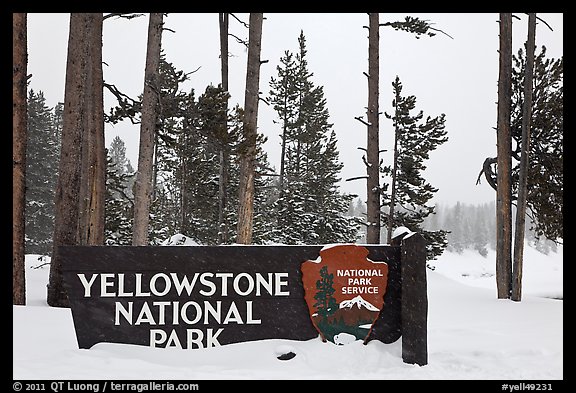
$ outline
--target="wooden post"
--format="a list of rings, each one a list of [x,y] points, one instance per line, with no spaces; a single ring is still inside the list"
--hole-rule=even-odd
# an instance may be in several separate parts
[[[402,358],[405,363],[423,365],[428,364],[427,343],[427,314],[428,310],[426,264],[426,250],[424,237],[416,233],[409,235],[403,233],[401,241],[401,267],[402,289],[401,312],[402,338]]]

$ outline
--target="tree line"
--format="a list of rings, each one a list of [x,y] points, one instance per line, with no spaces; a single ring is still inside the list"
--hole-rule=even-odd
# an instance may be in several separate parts
[[[365,117],[355,118],[367,128],[364,162],[367,174],[349,180],[366,180],[367,211],[359,215],[346,215],[354,196],[339,192],[341,163],[322,85],[315,85],[307,60],[306,36],[301,32],[294,50],[286,50],[277,67],[277,74],[268,82],[269,94],[260,92],[261,46],[263,14],[251,13],[249,23],[242,22],[233,14],[219,13],[222,81],[208,85],[202,93],[182,90],[182,84],[194,73],[178,69],[161,49],[165,13],[150,13],[143,94],[130,98],[102,76],[102,28],[105,21],[115,17],[131,19],[139,14],[71,14],[64,102],[53,108],[47,108],[42,92],[27,91],[26,14],[13,14],[14,103],[13,122],[13,227],[14,304],[24,304],[24,247],[52,255],[47,302],[54,307],[68,305],[62,283],[57,245],[156,245],[173,233],[182,233],[204,244],[312,244],[356,242],[365,230],[367,243],[379,243],[383,233],[389,242],[392,231],[401,225],[422,233],[426,241],[429,260],[439,256],[446,247],[458,247],[458,239],[441,225],[429,225],[438,211],[431,201],[436,190],[423,176],[430,153],[447,140],[444,113],[432,118],[416,108],[416,96],[404,94],[399,76],[392,81],[394,98],[388,111],[381,111],[378,103],[379,81],[379,27],[432,37],[439,31],[429,22],[407,16],[403,21],[379,23],[378,14],[369,14],[368,73],[368,104]],[[529,176],[522,175],[520,167],[508,176],[495,168],[496,159],[487,159],[482,169],[487,181],[498,190],[507,183],[496,177],[506,176],[512,190],[522,190],[522,177],[531,187],[526,199],[537,233],[555,240],[562,236],[557,223],[562,221],[562,61],[545,59],[545,49],[535,62],[533,111],[524,111],[526,77],[533,61],[519,52],[508,91],[514,98],[509,101],[514,127],[514,141],[525,144],[525,119],[531,116],[534,131]],[[229,107],[228,78],[228,29],[230,14],[248,29],[248,41],[236,39],[248,49],[244,106]],[[262,147],[265,140],[257,131],[258,104],[262,102],[274,108],[280,128],[281,157],[279,170],[272,168]],[[128,120],[141,127],[137,170],[126,158],[124,142],[117,137],[106,150],[104,146],[104,125]],[[395,136],[389,164],[385,166],[379,145],[380,115],[384,115]],[[102,96],[105,90],[116,96],[117,105],[105,113]],[[496,226],[497,242],[502,241],[500,214]],[[509,153],[509,158],[523,154],[520,150]],[[498,193],[498,212],[503,200]]]
[[[495,201],[477,204],[457,202],[453,204],[435,203],[435,214],[428,216],[421,225],[424,230],[433,231],[441,230],[446,232],[447,245],[445,250],[449,252],[461,253],[466,250],[473,250],[486,257],[489,250],[496,251],[496,223],[495,219],[496,205]],[[542,236],[534,225],[528,225],[526,233],[526,243],[545,255],[551,252],[557,252],[559,243]],[[360,198],[355,198],[349,205],[348,215],[360,218],[366,215],[366,203]],[[365,228],[361,228],[358,242],[365,242],[366,236]],[[382,228],[381,237],[387,237],[386,228]],[[531,222],[529,215],[526,219]],[[513,212],[515,217],[516,212],[514,208]]]

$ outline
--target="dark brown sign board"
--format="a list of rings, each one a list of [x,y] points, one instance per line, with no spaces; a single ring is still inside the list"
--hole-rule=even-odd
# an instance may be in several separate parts
[[[308,340],[318,337],[319,333],[313,325],[305,298],[301,267],[304,262],[318,258],[323,245],[297,246],[239,246],[60,246],[58,250],[62,259],[62,271],[70,305],[79,348],[89,348],[100,342],[120,343],[159,347],[195,349],[241,342],[270,339]],[[426,336],[427,308],[425,254],[422,237],[416,235],[404,240],[400,246],[365,245],[370,261],[386,261],[388,269],[384,305],[365,341],[376,339],[386,343],[396,342],[402,335],[403,359],[406,363],[427,364],[427,347]]]

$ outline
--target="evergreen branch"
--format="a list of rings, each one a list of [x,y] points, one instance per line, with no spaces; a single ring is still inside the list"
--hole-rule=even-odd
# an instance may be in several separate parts
[[[176,33],[176,31],[172,29],[166,27],[162,27],[163,32],[164,31],[168,31],[174,33]]]
[[[265,99],[261,97],[258,97],[258,101],[259,100],[263,102],[267,105],[270,106],[270,103]]]
[[[136,18],[141,16],[145,16],[145,14],[127,13],[111,13],[103,16],[103,20],[105,20],[112,17],[124,18],[125,19],[131,19]]]
[[[367,149],[363,147],[357,147],[357,149],[361,150],[367,153]]]
[[[246,28],[249,28],[249,25],[243,21],[241,20],[232,13],[229,13],[229,15],[236,19],[236,20]]]
[[[414,207],[410,208],[406,207],[404,204],[400,203],[397,204],[402,208],[407,211],[412,212],[419,214],[422,213],[419,211],[415,208]],[[425,204],[424,207],[426,207]],[[413,204],[412,206],[414,206]]]
[[[120,111],[122,114],[129,118],[132,124],[141,124],[134,119],[136,112],[138,112],[141,105],[141,101],[135,100],[120,91],[114,84],[109,84],[103,81],[103,87],[107,88],[109,92],[113,94],[116,98],[119,105]],[[114,123],[118,120],[108,120]],[[108,116],[109,119],[114,116]],[[118,116],[116,114],[114,117]]]
[[[483,167],[478,176],[476,183],[476,185],[480,184],[480,181],[482,174],[485,174],[485,177],[489,185],[495,190],[497,190],[497,186],[496,175],[493,170],[491,166],[497,162],[497,157],[491,158],[486,158],[483,164]]]
[[[34,269],[39,269],[41,267],[46,265],[50,265],[50,262],[46,262],[39,265],[33,266],[30,267]]]
[[[368,126],[370,126],[370,124],[362,119],[361,116],[358,116],[353,118],[359,121],[365,125]]]
[[[389,212],[384,212],[386,211],[379,210],[379,212],[381,216],[381,218],[385,218],[386,220],[390,220],[390,216]],[[395,221],[392,217],[392,221],[394,222]],[[385,205],[381,205],[382,208]]]
[[[125,193],[124,189],[117,189],[113,188],[114,191],[116,191],[122,195],[130,204],[132,208],[133,210],[134,208],[134,201]]]
[[[367,162],[366,156],[364,154],[362,157],[363,164],[364,163],[367,168],[371,167],[371,164]]]
[[[546,25],[552,32],[553,30],[549,24],[545,21],[539,17],[537,16],[536,15],[536,19],[540,21]]]
[[[353,215],[352,220],[355,222],[359,224],[363,225],[367,227],[371,226],[370,225],[359,218],[354,216]],[[367,214],[363,213],[361,214],[365,215]]]
[[[244,40],[241,39],[235,35],[231,33],[228,33],[229,36],[231,36],[237,40],[237,42],[247,47],[248,47],[248,42]]]
[[[184,74],[184,75],[186,78],[190,75],[198,71],[202,66],[198,66],[197,69],[194,70],[190,72]]]
[[[440,32],[444,34],[453,39],[450,35],[439,29],[431,27],[431,25],[428,21],[415,18],[410,16],[406,16],[404,21],[388,22],[379,24],[379,26],[391,27],[396,30],[400,30],[408,32],[416,35],[416,38],[419,38],[421,34],[426,34],[431,37],[437,34],[430,32],[430,30]]]
[[[117,87],[113,84],[109,84],[105,82],[103,82],[103,86],[107,88],[120,102],[124,99],[126,99],[130,101],[134,104],[138,104],[141,102],[133,99],[127,95],[119,91]]]
[[[275,173],[256,173],[260,176],[265,176],[276,177],[280,177],[280,175]],[[276,187],[275,185],[274,187]]]
[[[445,32],[439,29],[433,28],[434,27],[429,27],[430,31],[431,30],[437,31],[447,36],[452,39],[454,39],[454,38]]]
[[[359,180],[362,179],[368,179],[368,176],[357,176],[359,177],[354,177],[345,179],[345,181]]]

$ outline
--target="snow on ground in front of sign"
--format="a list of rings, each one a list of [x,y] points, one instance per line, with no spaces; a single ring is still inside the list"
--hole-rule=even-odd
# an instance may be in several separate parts
[[[459,379],[546,380],[563,378],[563,301],[546,297],[563,297],[562,268],[563,250],[545,255],[525,246],[523,298],[521,302],[496,299],[493,250],[484,258],[471,250],[460,254],[446,253],[433,263],[435,271],[428,270],[428,346],[429,364],[423,367],[403,363],[401,339],[391,345],[372,340],[366,346],[360,341],[338,346],[328,342],[324,343],[318,338],[306,341],[274,340],[241,343],[200,350],[161,349],[121,344],[101,343],[88,350],[77,347],[70,309],[48,308],[45,299],[49,265],[32,269],[42,263],[36,256],[28,255],[26,260],[27,306],[13,306],[13,379],[57,380],[78,379],[111,380],[127,379],[138,380],[266,379]],[[278,355],[292,351],[297,355],[289,360],[277,360]]]

